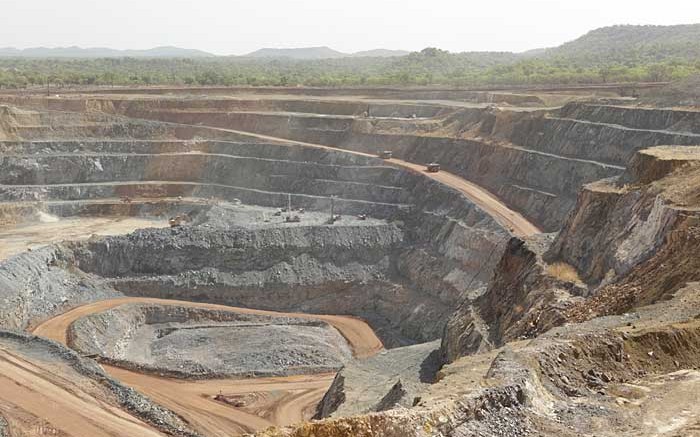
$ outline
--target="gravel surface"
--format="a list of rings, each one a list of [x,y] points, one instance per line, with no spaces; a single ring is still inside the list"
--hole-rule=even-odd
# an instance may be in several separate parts
[[[86,316],[72,323],[68,333],[69,345],[85,355],[96,355],[108,362],[124,367],[184,378],[215,378],[241,376],[286,376],[297,374],[322,373],[336,371],[352,358],[352,353],[346,341],[335,328],[322,321],[285,317],[276,317],[164,305],[127,304],[102,312]]]

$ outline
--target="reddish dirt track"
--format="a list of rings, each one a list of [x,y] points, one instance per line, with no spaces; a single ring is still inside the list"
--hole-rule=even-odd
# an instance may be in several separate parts
[[[80,382],[63,375],[61,371],[49,365],[30,361],[5,349],[0,349],[0,411],[10,425],[11,435],[34,436],[44,436],[51,435],[76,437],[161,436],[161,433],[103,399],[104,393],[99,394],[99,390],[91,390]]]
[[[286,425],[305,420],[331,384],[334,374],[328,374],[274,378],[242,379],[227,379],[196,381],[178,380],[143,374],[109,366],[104,366],[108,373],[183,417],[197,430],[206,436],[229,436],[258,430],[274,425]],[[347,340],[357,357],[368,357],[380,351],[383,346],[370,327],[360,319],[344,316],[314,315],[295,313],[280,313],[210,304],[147,298],[123,298],[96,302],[76,308],[38,325],[32,333],[66,343],[66,331],[72,322],[85,315],[106,310],[127,303],[155,303],[169,305],[178,305],[256,314],[291,316],[324,320],[335,327]],[[229,397],[243,396],[254,400],[244,406],[236,408],[214,399],[219,393]]]

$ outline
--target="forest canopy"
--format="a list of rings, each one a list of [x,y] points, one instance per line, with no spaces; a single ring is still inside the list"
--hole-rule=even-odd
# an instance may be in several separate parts
[[[49,84],[56,85],[201,85],[340,86],[413,85],[441,85],[464,86],[561,84],[657,81],[677,80],[700,73],[700,25],[677,26],[615,26],[595,30],[578,39],[555,48],[538,50],[518,54],[505,52],[477,52],[451,53],[435,48],[429,48],[400,57],[362,57],[308,60],[232,57],[194,58],[98,58],[94,59],[36,58],[0,58],[0,88],[19,88]]]

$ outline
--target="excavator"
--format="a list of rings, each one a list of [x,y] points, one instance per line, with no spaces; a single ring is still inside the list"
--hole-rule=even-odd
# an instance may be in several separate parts
[[[186,222],[186,217],[182,215],[178,215],[178,216],[170,218],[169,220],[169,224],[171,228],[180,227],[185,220]]]

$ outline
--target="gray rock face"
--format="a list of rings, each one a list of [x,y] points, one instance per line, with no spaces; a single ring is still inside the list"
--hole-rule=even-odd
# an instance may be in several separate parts
[[[672,109],[616,106],[612,105],[590,104],[568,104],[560,111],[561,117],[572,118],[596,122],[620,125],[635,129],[641,129],[667,131],[677,133],[691,133],[700,134],[700,115],[698,111],[684,110],[676,108]]]
[[[0,158],[1,177],[8,185],[0,188],[0,201],[42,202],[46,210],[59,216],[117,214],[156,216],[186,214],[195,216],[195,231],[149,233],[130,239],[115,239],[103,244],[86,244],[65,255],[65,264],[76,266],[91,274],[113,278],[118,289],[131,294],[156,296],[165,284],[174,297],[205,299],[234,304],[273,306],[273,302],[283,309],[350,312],[372,320],[380,331],[387,331],[388,345],[438,338],[441,327],[423,320],[441,320],[462,293],[482,291],[498,258],[488,255],[502,251],[508,233],[461,194],[425,177],[385,165],[381,160],[329,150],[237,141],[184,141],[143,139],[62,140],[38,142],[18,141],[0,145],[7,154]],[[303,220],[307,228],[288,225],[240,231],[232,222],[249,223],[251,216],[227,217],[236,211],[214,208],[199,199],[213,198],[266,206],[286,205],[289,192],[293,206],[327,214],[331,195],[336,195],[335,209],[347,219],[331,227],[319,226],[323,221]],[[185,201],[170,204],[148,203],[119,204],[119,196],[151,198],[185,196]],[[360,213],[389,220],[393,225],[375,226],[370,218],[365,225],[349,216]],[[352,301],[334,305],[341,295],[353,296]],[[227,234],[214,237],[215,229],[227,229]],[[203,136],[215,138],[214,130]]]
[[[0,325],[6,329],[24,329],[31,323],[57,314],[70,307],[98,300],[120,296],[121,294],[91,275],[78,271],[66,269],[65,253],[60,247],[52,246],[20,254],[0,263]]]
[[[392,254],[396,252],[403,237],[399,229],[391,225],[369,225],[356,226],[345,225],[259,229],[209,230],[205,228],[187,227],[175,230],[145,230],[126,237],[114,237],[94,242],[75,245],[71,255],[81,270],[111,278],[112,285],[123,292],[132,295],[189,299],[274,310],[355,314],[377,324],[379,331],[386,330],[384,338],[390,343],[439,335],[440,323],[423,323],[447,310],[447,305],[408,287],[394,283]],[[413,302],[420,307],[416,311],[412,305],[397,307],[398,302]]]
[[[353,356],[343,336],[327,323],[305,319],[253,315],[185,307],[157,305],[125,304],[101,313],[92,314],[76,321],[71,325],[68,334],[69,346],[86,355],[94,355],[122,367],[186,378],[218,378],[252,376],[282,376],[336,371]]]
[[[327,260],[340,265],[347,264],[361,252],[366,265],[379,265],[389,250],[402,241],[402,232],[395,226],[388,224],[350,226],[299,226],[252,229],[210,230],[199,226],[168,229],[153,229],[141,230],[124,237],[109,237],[84,244],[74,245],[79,267],[85,271],[105,277],[116,277],[145,274],[175,274],[189,270],[198,270],[207,267],[234,274],[260,270],[287,259],[291,265],[293,260],[305,254],[314,258]],[[211,256],[214,250],[217,254],[216,258]]]
[[[419,221],[420,215],[407,215],[404,223],[391,224],[374,220],[340,222],[332,226],[307,224],[293,225],[268,224],[244,228],[226,225],[214,208],[202,213],[199,224],[176,229],[146,230],[125,237],[112,237],[60,247],[48,248],[17,256],[1,264],[0,275],[5,285],[0,306],[5,327],[22,327],[60,312],[66,308],[95,300],[127,294],[141,296],[183,298],[276,310],[355,314],[370,321],[389,346],[437,338],[442,330],[441,322],[463,290],[479,290],[490,275],[493,260],[481,259],[477,253],[497,251],[501,242],[496,231],[484,230],[483,213],[464,206],[457,200],[443,205],[443,214],[461,216],[459,221],[429,214],[424,222]]]
[[[555,242],[548,256],[551,259],[559,259],[576,266],[583,280],[595,286],[605,280],[610,281],[629,271],[632,267],[655,252],[663,240],[665,235],[678,216],[678,210],[665,204],[662,198],[658,198],[652,193],[633,192],[625,195],[610,183],[603,182],[587,186],[582,191],[577,207],[578,214],[573,215]]]
[[[317,409],[317,418],[349,416],[376,411],[383,411],[398,407],[412,407],[415,401],[432,382],[441,364],[438,340],[428,343],[386,350],[371,358],[350,362],[340,371]]]
[[[693,202],[692,198],[682,200],[682,205],[675,204],[665,192],[663,183],[658,181],[671,176],[673,170],[696,166],[700,155],[700,147],[655,147],[639,152],[632,161],[626,173],[619,178],[589,184],[581,191],[575,213],[571,215],[546,256],[549,259],[560,259],[575,266],[584,281],[593,286],[613,282],[629,272],[632,268],[652,256],[667,239],[669,234],[685,216],[695,214],[687,209],[686,201]],[[687,178],[692,181],[692,172]]]
[[[576,208],[569,217],[563,229],[555,236],[532,238],[526,241],[511,240],[497,268],[497,272],[485,294],[460,307],[449,320],[443,337],[442,350],[447,362],[464,355],[478,353],[520,338],[530,338],[566,322],[587,320],[597,315],[617,314],[670,297],[688,282],[700,279],[697,267],[697,257],[688,255],[697,243],[700,217],[696,208],[699,176],[700,148],[684,146],[650,148],[642,151],[622,177],[586,185],[580,194]],[[567,267],[567,271],[549,270],[558,264]]]
[[[458,192],[417,174],[390,166],[378,159],[331,150],[251,141],[243,136],[207,128],[141,121],[130,123],[103,115],[85,115],[79,124],[66,113],[52,120],[38,111],[33,119],[17,124],[19,138],[30,124],[56,128],[52,141],[30,141],[43,133],[27,135],[28,139],[2,143],[0,201],[21,203],[8,205],[17,213],[31,205],[61,216],[86,215],[126,215],[166,216],[189,214],[193,225],[174,230],[144,231],[129,237],[109,238],[56,248],[56,262],[19,257],[16,262],[3,263],[9,279],[18,274],[31,283],[25,288],[12,284],[0,304],[5,326],[24,326],[93,299],[123,295],[182,298],[269,309],[352,314],[368,319],[389,347],[436,339],[441,335],[443,322],[465,293],[472,296],[483,292],[509,233]],[[242,225],[255,214],[238,214],[233,208],[212,206],[216,201],[278,207],[286,205],[290,193],[293,206],[306,208],[309,219],[299,224]],[[312,217],[327,213],[331,196],[336,196],[335,209],[345,218],[331,227]],[[80,111],[99,107],[76,99],[63,109]],[[119,203],[122,196],[152,198],[149,202]],[[397,108],[431,116],[434,106],[423,108]],[[318,123],[312,116],[296,127],[304,129]],[[87,121],[95,124],[95,130],[77,131]],[[351,214],[369,214],[367,221],[357,221]],[[42,262],[52,264],[44,271],[35,267]],[[121,111],[115,106],[105,111]]]
[[[0,417],[0,437],[7,437],[10,435],[9,432],[9,426],[6,420],[1,416]]]
[[[406,397],[407,393],[403,386],[401,380],[398,380],[392,387],[389,391],[378,403],[374,408],[376,412],[386,411],[391,409],[399,405],[402,400]]]
[[[517,147],[511,147],[482,140],[457,140],[450,138],[417,137],[409,136],[398,138],[394,135],[375,135],[378,143],[390,143],[399,147],[398,156],[410,161],[436,160],[444,164],[447,170],[473,181],[497,194],[509,204],[528,207],[520,210],[523,214],[548,231],[555,230],[572,205],[578,188],[584,183],[620,173],[621,169],[593,162],[581,161]],[[530,170],[535,168],[548,170],[536,172]],[[358,142],[367,143],[368,139],[362,138]],[[521,197],[524,191],[527,195],[526,200]]]
[[[500,346],[510,341],[533,336],[537,333],[561,322],[562,318],[560,313],[563,303],[573,299],[572,286],[545,273],[542,255],[553,239],[553,235],[543,235],[525,241],[515,238],[510,241],[499,263],[496,274],[484,294],[472,300],[464,302],[462,306],[449,317],[442,340],[441,352],[445,362],[452,362],[462,356],[484,352]]]
[[[676,111],[604,105],[572,103],[559,110],[526,114],[489,108],[472,108],[446,112],[429,124],[397,120],[368,120],[306,114],[262,113],[217,113],[216,117],[194,111],[186,112],[181,104],[177,112],[166,108],[139,109],[132,103],[119,109],[125,113],[143,118],[183,122],[191,124],[204,123],[214,126],[238,129],[370,153],[389,148],[397,157],[414,162],[438,161],[448,170],[488,188],[547,231],[557,231],[574,205],[579,188],[586,183],[621,174],[630,158],[641,148],[663,144],[693,145],[700,144],[697,113],[690,111]]]
[[[697,319],[700,307],[697,283],[689,286],[673,298],[651,306],[639,308],[632,314],[607,317],[557,328],[531,341],[509,344],[491,353],[465,357],[441,370],[441,379],[425,391],[417,407],[409,409],[398,408],[381,413],[360,414],[307,423],[277,432],[262,432],[257,435],[273,436],[312,435],[369,436],[378,434],[396,437],[423,437],[434,433],[453,437],[492,436],[555,435],[559,436],[594,435],[601,433],[600,422],[610,429],[603,434],[613,436],[631,432],[636,435],[659,433],[654,426],[639,420],[638,410],[615,402],[617,396],[603,393],[613,393],[630,383],[637,385],[641,382],[651,391],[648,400],[652,410],[659,401],[658,394],[664,384],[659,376],[667,374],[674,379],[696,366],[700,340]],[[692,435],[696,423],[690,422],[680,433]],[[691,396],[687,404],[691,410],[694,400]],[[669,391],[678,390],[677,386],[666,386]],[[679,381],[684,385],[689,383],[689,378]],[[653,359],[648,353],[654,350]]]

